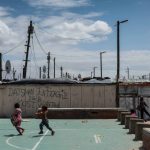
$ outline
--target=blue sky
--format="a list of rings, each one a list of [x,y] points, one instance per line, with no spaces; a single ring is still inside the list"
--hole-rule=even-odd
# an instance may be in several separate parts
[[[150,19],[148,18],[150,14],[150,0],[0,0],[0,49],[3,54],[3,68],[7,59],[11,60],[12,67],[15,68],[17,78],[22,73],[22,69],[24,62],[22,61],[25,57],[24,53],[25,49],[24,45],[27,38],[27,27],[31,19],[33,21],[36,35],[34,33],[30,53],[30,60],[28,70],[28,77],[37,78],[38,70],[40,66],[46,65],[46,54],[49,50],[52,54],[51,67],[51,76],[53,76],[53,58],[56,57],[56,76],[60,77],[60,66],[63,66],[64,72],[69,72],[73,76],[78,76],[79,73],[83,77],[90,76],[94,66],[96,66],[96,76],[99,76],[100,72],[99,65],[99,51],[107,51],[103,56],[103,76],[108,76],[115,79],[116,71],[116,27],[115,25],[117,20],[121,20],[128,19],[128,22],[120,25],[121,74],[121,77],[127,77],[126,67],[130,67],[130,77],[137,77],[145,74],[148,75],[150,68],[149,64],[150,50]],[[39,45],[37,41],[36,36],[40,42],[42,49]],[[2,73],[6,76],[5,72]]]

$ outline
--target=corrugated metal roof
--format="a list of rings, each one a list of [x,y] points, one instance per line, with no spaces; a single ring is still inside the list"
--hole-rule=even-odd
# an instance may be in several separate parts
[[[25,79],[16,81],[4,82],[1,84],[48,84],[52,83],[53,85],[53,83],[58,84],[63,84],[63,83],[67,84],[71,84],[78,83],[78,81],[66,78],[56,78],[54,79]]]

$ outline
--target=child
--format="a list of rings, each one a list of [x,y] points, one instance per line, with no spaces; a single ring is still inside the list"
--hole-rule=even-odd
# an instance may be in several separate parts
[[[13,125],[14,125],[16,129],[19,133],[19,135],[22,135],[24,131],[25,130],[21,127],[22,115],[22,109],[21,111],[19,103],[15,103],[14,106],[15,110],[11,117],[11,121]]]
[[[140,112],[141,116],[141,119],[144,119],[144,113],[150,117],[150,113],[147,111],[146,106],[148,109],[148,106],[144,100],[144,99],[141,95],[140,99],[140,103],[137,108]]]
[[[132,117],[136,117],[136,113],[134,109],[132,109],[130,110],[131,114]]]
[[[38,112],[34,114],[38,115],[42,120],[41,123],[39,125],[40,130],[39,134],[43,134],[43,126],[45,125],[47,129],[49,129],[51,132],[52,137],[55,133],[55,131],[53,131],[51,127],[49,125],[47,116],[48,110],[46,106],[42,106],[42,109]]]

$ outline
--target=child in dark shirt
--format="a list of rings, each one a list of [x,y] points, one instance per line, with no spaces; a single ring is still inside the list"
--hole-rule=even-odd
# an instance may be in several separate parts
[[[144,98],[142,97],[140,97],[140,102],[137,108],[140,112],[141,116],[141,119],[144,119],[144,113],[150,117],[150,113],[146,110],[146,106],[148,109],[148,106],[144,100]]]
[[[46,106],[42,106],[42,109],[38,112],[34,114],[38,115],[38,117],[40,117],[42,119],[40,124],[39,125],[40,130],[39,134],[43,134],[43,126],[47,126],[45,127],[51,131],[51,135],[54,135],[55,133],[55,131],[49,126],[48,117],[47,119],[48,108]]]

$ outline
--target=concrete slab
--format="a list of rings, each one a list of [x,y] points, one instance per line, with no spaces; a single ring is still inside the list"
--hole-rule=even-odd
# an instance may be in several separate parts
[[[125,117],[126,115],[130,115],[132,113],[128,112],[121,112],[121,125],[124,125],[125,123]]]
[[[144,150],[150,150],[150,128],[144,128],[143,131],[143,146]]]
[[[150,122],[143,122],[145,123],[141,122],[137,122],[135,128],[135,140],[142,140],[143,128],[150,128]]]
[[[56,108],[48,108],[48,113],[47,117],[50,119],[116,119],[117,117],[118,109],[120,108],[58,108],[60,109]],[[40,111],[40,108],[39,109]]]
[[[135,118],[131,118],[129,122],[129,132],[130,134],[134,134],[135,132],[135,126],[137,122],[144,122],[144,120],[142,119]]]
[[[129,129],[129,122],[131,118],[139,118],[136,116],[126,115],[125,118],[125,128],[128,129]]]
[[[120,109],[118,110],[117,119],[119,121],[121,121],[121,112],[129,112],[129,111],[124,109]]]

